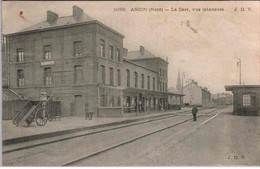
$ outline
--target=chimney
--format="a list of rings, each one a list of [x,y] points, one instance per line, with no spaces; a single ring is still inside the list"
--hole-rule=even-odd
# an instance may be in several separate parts
[[[141,46],[140,47],[140,51],[141,55],[143,55],[145,50],[145,47]]]
[[[123,55],[124,57],[127,56],[128,52],[128,49],[124,48],[123,49]]]
[[[83,14],[83,9],[80,8],[76,6],[73,6],[73,17],[76,19],[80,18]]]
[[[50,24],[55,22],[58,18],[58,14],[57,14],[53,12],[48,10],[47,13],[47,22]]]

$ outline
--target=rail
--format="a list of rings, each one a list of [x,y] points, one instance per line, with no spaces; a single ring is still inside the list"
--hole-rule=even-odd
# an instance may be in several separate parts
[[[130,121],[128,122],[131,124],[123,123],[123,125],[117,126],[107,129],[105,129],[89,133],[90,132],[85,133],[77,134],[79,135],[69,136],[69,135],[65,137],[61,138],[60,137],[56,139],[50,141],[38,143],[31,145],[29,145],[18,147],[5,150],[2,153],[4,154],[22,150],[27,149],[34,147],[45,145],[53,143],[67,140],[85,136],[95,134],[106,132],[117,129],[125,128],[137,125],[140,125],[152,122],[171,118],[178,117],[178,114],[181,114],[185,112],[189,112],[192,110],[183,110],[185,111],[177,112],[161,116],[157,116],[153,117],[146,119],[148,118],[141,119],[140,122],[137,121],[133,119]],[[199,115],[198,114],[198,118],[202,116],[204,116],[218,110],[223,109],[221,108],[214,108],[214,109],[208,112],[205,112],[205,114]],[[194,120],[191,118],[186,121]],[[4,145],[7,145],[7,143],[4,143]],[[87,127],[86,129],[83,130],[87,130]],[[73,131],[72,133],[74,133]]]
[[[140,136],[135,137],[130,139],[117,144],[111,146],[98,151],[88,155],[83,156],[78,158],[65,163],[62,165],[60,166],[69,166],[74,165],[79,162],[87,159],[100,154],[116,148],[133,142],[135,141],[146,137],[157,133],[171,128],[176,126],[187,122],[193,120],[193,118],[189,118],[182,121],[176,123],[169,126],[158,129],[145,134]],[[221,109],[216,109],[211,111],[205,114],[210,113]],[[198,118],[202,116],[204,115],[199,115],[197,116]]]

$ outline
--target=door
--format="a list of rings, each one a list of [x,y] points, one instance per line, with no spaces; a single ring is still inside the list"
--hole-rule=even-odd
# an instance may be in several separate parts
[[[75,103],[75,116],[84,116],[84,106],[83,102],[82,95],[76,95],[75,97],[74,95]]]

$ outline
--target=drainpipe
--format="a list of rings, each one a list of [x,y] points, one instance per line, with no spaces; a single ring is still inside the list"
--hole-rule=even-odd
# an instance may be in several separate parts
[[[7,54],[8,62],[8,74],[7,78],[8,76],[7,85],[9,89],[10,87],[10,37],[6,37],[6,48],[9,48],[7,49],[9,50],[5,49],[6,50],[5,53],[8,52]]]
[[[100,101],[100,96],[99,98],[100,95],[99,84],[97,84],[97,89],[98,87],[97,92],[98,96],[97,97],[98,101],[96,102],[98,103],[97,106],[97,117],[99,117],[99,113]]]

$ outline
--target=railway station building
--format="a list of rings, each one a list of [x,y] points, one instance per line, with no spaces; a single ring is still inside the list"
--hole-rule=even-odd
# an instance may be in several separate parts
[[[260,116],[260,85],[228,85],[230,86],[225,86],[226,91],[232,91],[233,95],[233,114],[235,115],[254,116]]]
[[[7,87],[24,98],[32,100],[39,100],[41,90],[46,90],[48,96],[53,96],[53,101],[60,101],[61,105],[61,116],[84,116],[85,112],[94,112],[95,116],[101,117],[108,116],[123,116],[127,113],[132,112],[136,113],[149,112],[153,110],[164,110],[178,106],[183,95],[167,92],[168,84],[168,62],[159,57],[155,56],[146,50],[141,46],[139,51],[129,52],[123,46],[124,35],[85,14],[83,10],[77,6],[73,6],[72,11],[72,16],[60,17],[55,12],[47,11],[47,16],[46,20],[37,24],[15,33],[4,35],[6,42],[5,53],[8,59],[8,68]]]

